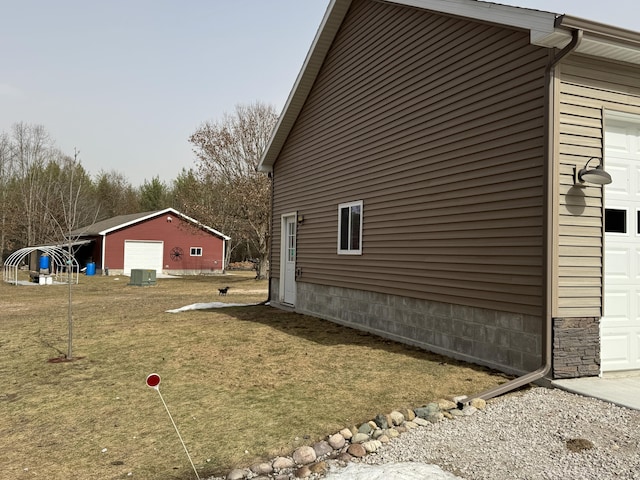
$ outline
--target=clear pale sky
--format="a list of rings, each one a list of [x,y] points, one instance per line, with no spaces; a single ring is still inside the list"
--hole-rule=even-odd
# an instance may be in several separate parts
[[[282,109],[330,0],[0,0],[0,132],[9,132],[13,123],[43,124],[61,150],[70,155],[78,148],[83,166],[94,176],[101,170],[115,170],[124,174],[135,187],[156,176],[168,183],[184,168],[194,167],[196,162],[187,139],[203,121],[221,119],[224,113],[232,113],[236,105],[259,101],[274,105],[278,113]],[[636,0],[505,0],[501,3],[568,14],[640,31],[640,8]]]

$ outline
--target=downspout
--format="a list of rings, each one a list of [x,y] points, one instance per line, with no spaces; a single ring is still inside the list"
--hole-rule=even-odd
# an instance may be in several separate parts
[[[270,206],[271,214],[271,218],[269,224],[269,262],[268,285],[268,295],[266,300],[260,303],[265,305],[271,303],[272,287],[272,276],[273,244],[273,240],[272,236],[273,230],[273,223],[274,193],[274,177],[273,166],[270,171],[267,175],[270,180],[270,190],[271,188],[270,197],[271,202]]]
[[[583,30],[577,29],[572,32],[572,41],[550,60],[545,70],[545,83],[546,95],[545,114],[547,125],[547,140],[546,163],[544,183],[545,195],[545,246],[544,251],[545,261],[544,284],[544,314],[542,351],[543,365],[536,370],[493,388],[472,396],[464,398],[460,403],[469,403],[472,399],[479,398],[485,400],[504,394],[528,384],[539,380],[546,376],[552,367],[553,301],[553,287],[551,279],[553,272],[554,261],[553,257],[554,251],[553,246],[555,238],[555,217],[553,213],[553,208],[556,193],[555,180],[556,169],[555,164],[555,122],[553,117],[555,110],[555,68],[561,60],[577,49],[583,39]]]

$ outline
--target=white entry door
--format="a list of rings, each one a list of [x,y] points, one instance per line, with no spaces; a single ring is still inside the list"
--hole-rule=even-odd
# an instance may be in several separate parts
[[[281,260],[281,271],[280,292],[281,302],[290,305],[295,305],[296,301],[296,283],[295,279],[296,259],[296,213],[282,216]]]
[[[640,119],[614,117],[608,120],[605,135],[605,170],[611,174],[613,182],[605,187],[605,203],[604,316],[601,325],[601,359],[602,371],[617,371],[635,369],[640,369]]]

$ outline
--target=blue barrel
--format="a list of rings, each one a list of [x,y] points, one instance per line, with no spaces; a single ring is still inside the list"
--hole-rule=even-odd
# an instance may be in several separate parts
[[[95,263],[93,262],[89,263],[87,263],[86,268],[86,274],[87,276],[91,276],[95,275],[96,267]]]
[[[41,255],[39,261],[39,267],[42,271],[43,270],[49,269],[50,261],[50,257],[47,255]]]

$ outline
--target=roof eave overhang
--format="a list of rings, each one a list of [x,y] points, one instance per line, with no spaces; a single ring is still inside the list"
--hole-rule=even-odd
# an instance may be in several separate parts
[[[201,228],[227,241],[232,238],[212,228],[207,226],[196,220],[172,208],[167,208],[163,210],[153,212],[146,216],[138,218],[134,220],[97,232],[97,235],[105,236],[112,232],[141,222],[153,218],[169,213],[170,213],[182,218],[187,221],[192,223]]]
[[[483,1],[455,0],[382,0],[387,2],[475,20],[529,31],[531,44],[542,47],[562,49],[571,42],[573,30],[583,30],[583,39],[575,52],[604,59],[640,65],[640,33],[574,17],[555,13],[497,4]],[[270,172],[309,94],[325,58],[351,4],[351,0],[331,0],[302,68],[293,87],[258,166],[259,171]]]

